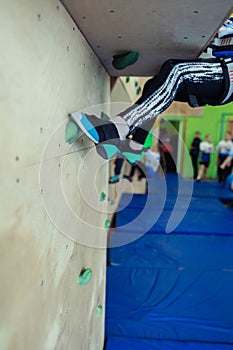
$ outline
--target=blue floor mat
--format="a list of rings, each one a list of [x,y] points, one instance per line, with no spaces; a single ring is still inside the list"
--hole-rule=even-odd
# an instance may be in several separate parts
[[[190,342],[168,341],[149,339],[131,338],[124,338],[110,337],[107,342],[106,350],[233,350],[233,345],[227,344],[202,343],[198,342],[194,343],[195,342]]]

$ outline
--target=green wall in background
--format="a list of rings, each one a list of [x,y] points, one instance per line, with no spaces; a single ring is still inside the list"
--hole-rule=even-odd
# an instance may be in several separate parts
[[[201,139],[204,140],[206,134],[211,134],[213,144],[216,147],[219,141],[223,138],[227,128],[228,118],[233,119],[233,103],[228,104],[223,106],[212,107],[214,106],[205,106],[203,116],[189,117],[168,117],[165,119],[172,120],[180,120],[183,124],[183,135],[185,143],[188,149],[189,149],[196,131],[201,131]],[[208,171],[207,176],[212,179],[215,179],[217,175],[217,168],[216,164],[217,154],[216,150],[211,157],[211,162]],[[186,164],[188,163],[184,161],[183,168],[183,175],[186,177],[192,177],[192,168]]]

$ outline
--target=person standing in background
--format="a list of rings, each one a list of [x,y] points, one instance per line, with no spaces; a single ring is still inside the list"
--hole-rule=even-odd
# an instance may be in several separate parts
[[[229,166],[221,167],[224,163],[227,158],[233,151],[232,133],[228,130],[225,135],[225,138],[219,142],[217,146],[218,154],[217,162],[218,170],[218,182],[221,183],[225,183],[226,177],[231,174],[232,162],[229,162]]]
[[[200,136],[201,135],[199,131],[197,131],[194,136],[194,138],[190,147],[190,154],[192,162],[193,170],[193,178],[196,179],[198,175],[198,160],[200,149],[200,145],[201,141]]]
[[[204,175],[204,179],[206,179],[207,170],[209,166],[210,160],[210,156],[214,151],[214,146],[211,142],[211,135],[209,134],[207,134],[205,138],[205,141],[202,141],[200,144],[201,157],[200,162],[200,167],[197,178],[197,181],[201,181],[203,175]]]

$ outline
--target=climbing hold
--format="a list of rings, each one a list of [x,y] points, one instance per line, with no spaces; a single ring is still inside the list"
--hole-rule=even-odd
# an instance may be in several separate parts
[[[136,87],[138,86],[138,82],[136,80],[134,83],[135,88]]]
[[[101,111],[100,119],[104,121],[108,121],[110,119],[108,115],[106,113],[102,112]]]
[[[120,70],[125,68],[128,66],[133,64],[138,60],[139,54],[137,51],[132,51],[122,54],[114,55],[113,58],[112,64],[114,68]]]
[[[126,82],[127,84],[130,80],[130,77],[126,77]]]
[[[136,94],[139,95],[141,91],[141,87],[138,87],[136,91]]]
[[[100,195],[100,201],[104,201],[106,198],[106,194],[103,192],[101,192]]]
[[[82,269],[79,275],[77,283],[82,286],[88,284],[91,279],[92,275],[92,270],[89,268],[86,268]]]
[[[109,228],[110,226],[110,220],[106,219],[105,222],[105,228]]]
[[[97,304],[96,313],[97,317],[98,317],[102,316],[103,310],[103,308],[101,304],[99,304],[98,306]]]
[[[65,133],[65,141],[70,144],[74,142],[78,138],[79,134],[79,130],[77,124],[71,121],[69,121],[66,126]]]

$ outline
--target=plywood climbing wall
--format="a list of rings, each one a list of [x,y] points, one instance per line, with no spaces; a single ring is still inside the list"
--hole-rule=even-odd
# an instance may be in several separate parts
[[[187,59],[195,59],[203,50],[216,32],[219,27],[232,10],[232,2],[227,0],[211,0],[211,7],[209,2],[201,0],[162,0],[146,0],[148,1],[134,0],[127,1],[121,0],[61,0],[67,8],[110,75],[115,76],[153,76],[158,73],[161,66],[164,61],[172,58]],[[136,51],[140,54],[137,62],[121,70],[115,69],[112,64],[113,56],[129,52],[130,51]]]
[[[0,136],[1,158],[0,193],[1,202],[0,221],[0,275],[1,279],[0,296],[1,304],[0,327],[0,347],[5,350],[102,349],[104,336],[105,269],[106,214],[104,210],[107,184],[107,167],[101,164],[95,152],[91,152],[93,145],[81,137],[72,147],[64,143],[64,133],[67,114],[72,111],[86,108],[109,101],[109,78],[77,27],[58,0],[14,0],[1,3],[0,20],[1,25],[0,40],[1,45],[0,68],[0,101],[1,121]],[[93,274],[79,276],[85,271]]]

